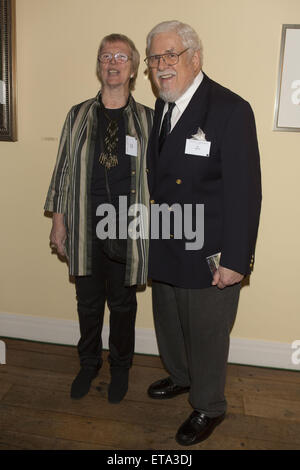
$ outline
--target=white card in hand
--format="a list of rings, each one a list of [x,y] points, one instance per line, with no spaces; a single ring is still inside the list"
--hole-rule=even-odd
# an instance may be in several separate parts
[[[134,137],[127,135],[126,136],[126,155],[128,155],[137,157],[137,139]]]
[[[186,138],[185,154],[200,156],[209,157],[211,142],[205,140],[187,139]]]

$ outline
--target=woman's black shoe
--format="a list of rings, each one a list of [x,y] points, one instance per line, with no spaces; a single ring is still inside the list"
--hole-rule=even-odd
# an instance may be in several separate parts
[[[74,399],[79,399],[86,395],[89,392],[92,380],[93,380],[98,374],[99,369],[95,368],[82,367],[73,382],[71,388],[71,398]]]
[[[120,367],[111,368],[111,382],[108,389],[108,401],[115,404],[121,402],[125,396],[128,390],[129,370],[128,368]]]

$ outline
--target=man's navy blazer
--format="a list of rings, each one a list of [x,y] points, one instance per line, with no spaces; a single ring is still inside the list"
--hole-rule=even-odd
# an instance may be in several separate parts
[[[148,143],[147,166],[150,200],[151,204],[180,204],[184,215],[184,204],[192,204],[195,224],[195,204],[204,204],[204,243],[202,248],[197,250],[186,250],[186,243],[191,241],[184,237],[177,239],[172,232],[172,225],[170,239],[154,239],[150,237],[149,256],[149,278],[176,286],[187,288],[202,288],[211,286],[212,276],[205,257],[221,252],[221,265],[245,275],[249,274],[253,265],[255,247],[261,204],[261,184],[259,154],[254,116],[250,104],[234,93],[211,80],[205,74],[203,79],[184,112],[167,138],[159,155],[158,142],[160,126],[164,103],[160,98],[156,102],[153,129]],[[210,156],[189,155],[185,153],[186,140],[196,134],[199,128],[204,132],[206,140],[211,142]]]

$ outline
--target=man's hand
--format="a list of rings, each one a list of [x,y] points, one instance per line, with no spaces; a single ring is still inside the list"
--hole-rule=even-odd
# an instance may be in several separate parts
[[[220,266],[219,267],[218,269],[215,273],[213,278],[212,285],[216,285],[218,288],[222,289],[228,286],[241,282],[244,277],[244,275],[224,267]]]
[[[51,248],[56,249],[58,254],[62,256],[63,258],[65,255],[65,246],[64,246],[67,236],[67,232],[64,223],[63,218],[63,214],[54,213],[53,216],[53,222],[52,229],[50,235],[50,244]]]

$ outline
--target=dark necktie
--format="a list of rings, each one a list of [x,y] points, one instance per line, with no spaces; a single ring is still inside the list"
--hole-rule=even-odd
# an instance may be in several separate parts
[[[159,137],[159,152],[160,152],[167,137],[170,132],[171,128],[171,117],[174,106],[175,108],[175,103],[173,102],[168,104],[168,109],[164,116]]]

